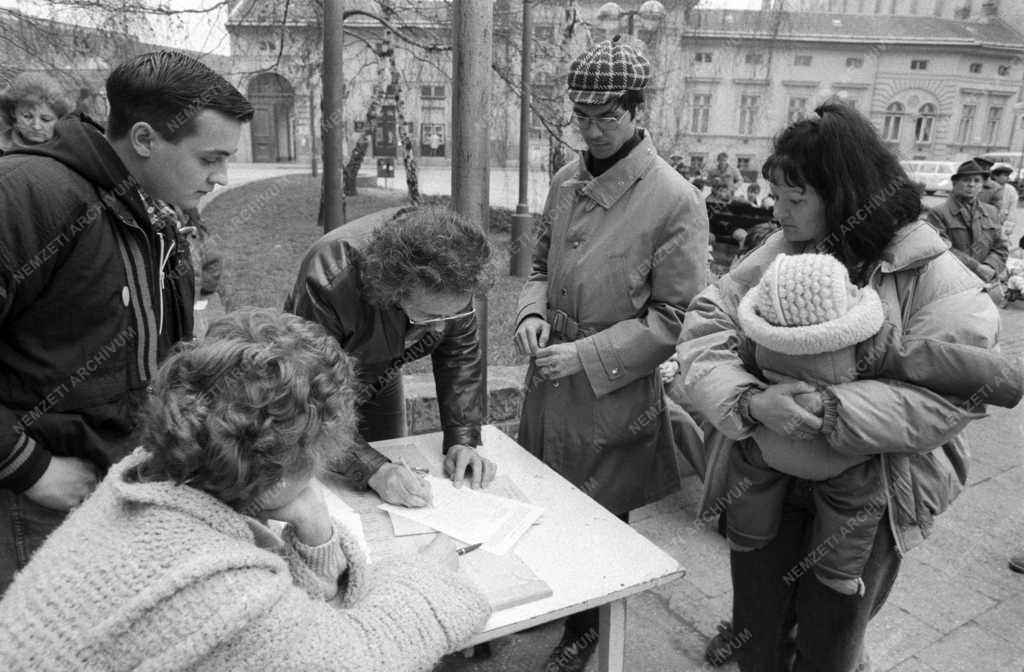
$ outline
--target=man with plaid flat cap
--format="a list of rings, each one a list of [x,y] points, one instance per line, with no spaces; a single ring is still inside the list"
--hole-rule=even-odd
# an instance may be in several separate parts
[[[658,368],[674,351],[687,304],[706,286],[708,219],[699,191],[659,156],[648,132],[637,125],[637,115],[651,72],[650,64],[636,49],[616,39],[593,46],[571,64],[567,84],[575,122],[587,149],[554,176],[541,220],[530,275],[518,301],[516,348],[531,356],[518,442],[615,514],[627,521],[629,511],[661,498],[679,488],[672,431]],[[596,608],[569,617],[562,639],[542,669],[571,672],[583,669],[597,647],[598,620]]]

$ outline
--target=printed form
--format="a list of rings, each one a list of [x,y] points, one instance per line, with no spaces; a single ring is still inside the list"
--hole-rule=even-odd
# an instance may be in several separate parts
[[[483,543],[483,549],[498,555],[503,555],[509,552],[520,538],[543,514],[543,508],[532,504],[489,494],[467,487],[455,488],[450,480],[430,476],[426,478],[432,489],[434,506],[412,509],[383,503],[379,508],[394,516],[399,516],[437,530],[466,544]]]

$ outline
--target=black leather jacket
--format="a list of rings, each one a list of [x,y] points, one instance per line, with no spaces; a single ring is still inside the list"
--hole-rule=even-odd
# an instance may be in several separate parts
[[[428,355],[432,358],[445,450],[456,444],[475,446],[480,445],[480,426],[483,414],[483,358],[477,334],[476,315],[442,323],[435,329],[425,330],[410,326],[406,314],[397,306],[373,304],[366,296],[359,269],[359,246],[374,227],[387,224],[380,217],[368,216],[342,226],[325,235],[312,246],[301,264],[295,286],[285,303],[285,310],[320,324],[337,339],[345,352],[356,359],[360,382],[357,392],[357,403],[362,404],[370,400],[400,372],[404,364]],[[387,460],[360,437],[357,444],[336,467],[349,480],[364,488],[370,476]]]

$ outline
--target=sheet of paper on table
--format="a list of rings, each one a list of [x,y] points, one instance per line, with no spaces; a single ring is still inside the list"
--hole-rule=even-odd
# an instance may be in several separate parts
[[[427,479],[431,486],[434,502],[433,506],[417,509],[410,509],[383,503],[378,507],[392,514],[396,514],[437,530],[465,543],[483,543],[483,550],[499,555],[507,554],[519,539],[542,514],[544,509],[534,505],[488,494],[465,487],[455,488],[449,480],[428,475]]]
[[[506,475],[498,475],[482,492],[526,503],[531,503],[511,478]],[[394,515],[388,514],[395,536],[407,536],[423,534],[434,534],[437,530],[404,517],[399,514]],[[534,524],[540,524],[541,520],[539,518]]]
[[[497,555],[480,549],[459,557],[460,568],[479,587],[494,610],[505,609],[548,597],[553,594],[551,587],[534,573],[514,552],[503,555]],[[362,514],[363,524],[369,542],[374,549],[374,561],[383,560],[400,554],[414,554],[424,545],[430,542],[436,534],[395,537],[391,532],[388,513],[378,509]]]

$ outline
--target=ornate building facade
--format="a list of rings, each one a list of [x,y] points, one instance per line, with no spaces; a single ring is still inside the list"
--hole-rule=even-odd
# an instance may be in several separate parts
[[[837,95],[869,116],[890,145],[905,158],[958,158],[989,151],[1017,151],[1024,146],[1020,106],[1024,70],[1024,16],[1002,12],[995,0],[765,0],[760,10],[687,10],[687,2],[666,2],[666,15],[654,26],[635,21],[635,8],[624,6],[622,24],[603,31],[598,14],[602,2],[579,2],[577,17],[567,17],[562,2],[534,2],[534,45],[560,44],[568,50],[619,31],[643,48],[652,60],[655,72],[644,120],[664,156],[675,153],[707,161],[723,150],[743,169],[756,170],[768,152],[772,136],[795,116],[808,113],[826,96]],[[367,112],[385,89],[371,154],[394,156],[401,116],[418,155],[437,162],[450,157],[451,107],[451,51],[427,51],[428,46],[450,47],[450,4],[425,1],[386,18],[401,25],[406,42],[391,35],[400,104],[394,102],[388,59],[378,56],[388,43],[387,31],[377,20],[357,14],[347,19],[344,70],[348,84],[344,111],[323,114],[344,124],[350,141],[361,133]],[[311,2],[291,1],[287,18],[279,4],[263,0],[236,1],[228,23],[235,79],[259,110],[239,160],[307,161],[317,146],[319,103],[319,20]],[[518,139],[518,97],[504,80],[518,80],[518,36],[521,2],[503,0],[495,4],[495,76],[491,86],[493,116],[488,119],[493,161],[515,156]],[[549,56],[534,64],[534,119],[530,130],[540,168],[552,122],[557,122],[568,59]],[[380,13],[381,2],[347,3],[347,8]],[[565,129],[567,142],[580,146],[570,127]]]

